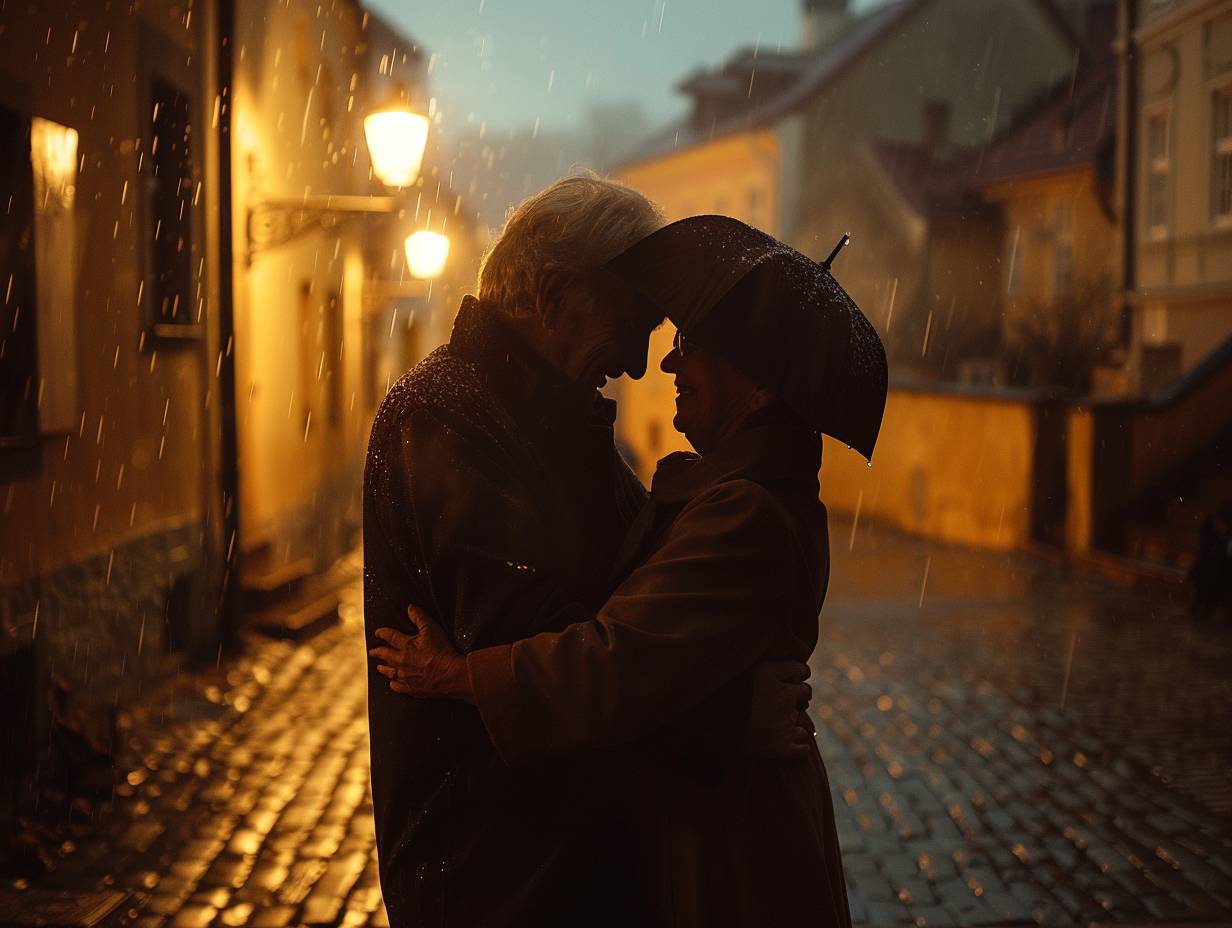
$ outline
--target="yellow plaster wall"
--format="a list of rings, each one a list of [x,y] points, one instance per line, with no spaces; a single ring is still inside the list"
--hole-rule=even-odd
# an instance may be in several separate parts
[[[984,194],[987,199],[1002,206],[1005,218],[1005,242],[1002,251],[1000,289],[1006,294],[1006,324],[1032,304],[1046,304],[1054,298],[1056,239],[1055,218],[1058,205],[1069,204],[1072,208],[1072,232],[1069,239],[1072,249],[1074,283],[1104,279],[1113,287],[1117,279],[1119,262],[1117,227],[1100,206],[1094,170],[1087,167],[1078,169],[1000,183],[986,188]],[[1015,262],[1021,262],[1021,291],[1015,295],[1008,294],[1010,253]]]
[[[1034,413],[1029,403],[978,396],[891,388],[872,467],[848,447],[826,438],[821,473],[821,497],[831,512],[876,519],[910,532],[951,542],[1000,549],[1011,549],[1029,541],[1032,457],[1035,433]],[[831,544],[846,543],[836,537]]]
[[[313,232],[248,257],[248,208],[265,199],[291,200],[306,195],[371,193],[355,86],[361,69],[362,19],[357,9],[345,5],[328,12],[302,0],[267,2],[248,4],[236,27],[240,49],[236,74],[234,176],[237,423],[241,485],[241,535],[245,548],[268,540],[279,557],[329,556],[337,552],[317,549],[315,535],[327,546],[338,539],[327,529],[303,538],[296,522],[308,514],[323,524],[345,507],[347,488],[357,486],[362,438],[353,421],[363,408],[351,402],[360,372],[359,329],[364,272],[361,237],[372,234],[368,225]],[[316,370],[322,359],[305,355],[301,287],[310,286],[310,302],[320,308],[335,294],[340,300],[341,357],[330,357],[322,366],[342,378],[340,420],[328,421],[328,379],[312,377],[309,391],[303,390],[301,366]]]

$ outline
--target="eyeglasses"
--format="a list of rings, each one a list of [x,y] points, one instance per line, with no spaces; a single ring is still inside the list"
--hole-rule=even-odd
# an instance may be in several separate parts
[[[673,348],[681,357],[685,356],[689,343],[686,337],[680,329],[677,329],[673,341]]]

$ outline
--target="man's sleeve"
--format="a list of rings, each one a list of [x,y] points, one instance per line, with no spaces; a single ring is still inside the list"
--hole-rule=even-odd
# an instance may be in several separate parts
[[[516,477],[508,455],[496,441],[462,432],[431,411],[421,409],[408,414],[393,433],[382,464],[386,476],[388,505],[378,507],[382,533],[394,543],[426,600],[415,604],[434,615],[461,651],[511,641],[537,629],[559,627],[588,615],[567,593],[547,551],[531,489]]]
[[[788,576],[795,553],[790,526],[766,490],[745,480],[717,486],[690,503],[677,519],[666,542],[617,589],[596,618],[507,645],[472,652],[467,660],[477,704],[492,740],[507,763],[526,763],[551,755],[630,742],[672,723],[767,655],[789,606]]]

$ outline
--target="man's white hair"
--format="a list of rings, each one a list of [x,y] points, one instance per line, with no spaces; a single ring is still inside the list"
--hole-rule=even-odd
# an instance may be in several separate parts
[[[661,211],[644,196],[629,187],[591,175],[563,178],[521,203],[509,215],[500,236],[484,256],[479,272],[477,289],[479,300],[513,317],[528,317],[544,310],[541,299],[546,285],[554,289],[580,284],[586,275],[665,224]]]

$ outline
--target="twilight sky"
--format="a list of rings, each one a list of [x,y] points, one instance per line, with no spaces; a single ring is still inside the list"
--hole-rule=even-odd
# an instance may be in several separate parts
[[[673,88],[677,81],[700,64],[714,65],[739,46],[759,44],[764,49],[795,46],[799,32],[800,0],[367,0],[369,6],[436,56],[430,81],[448,124],[486,121],[491,128],[531,125],[537,117],[545,128],[568,126],[579,118],[590,101],[639,101],[654,123],[678,113],[683,105]],[[855,10],[875,6],[880,0],[854,0]]]

